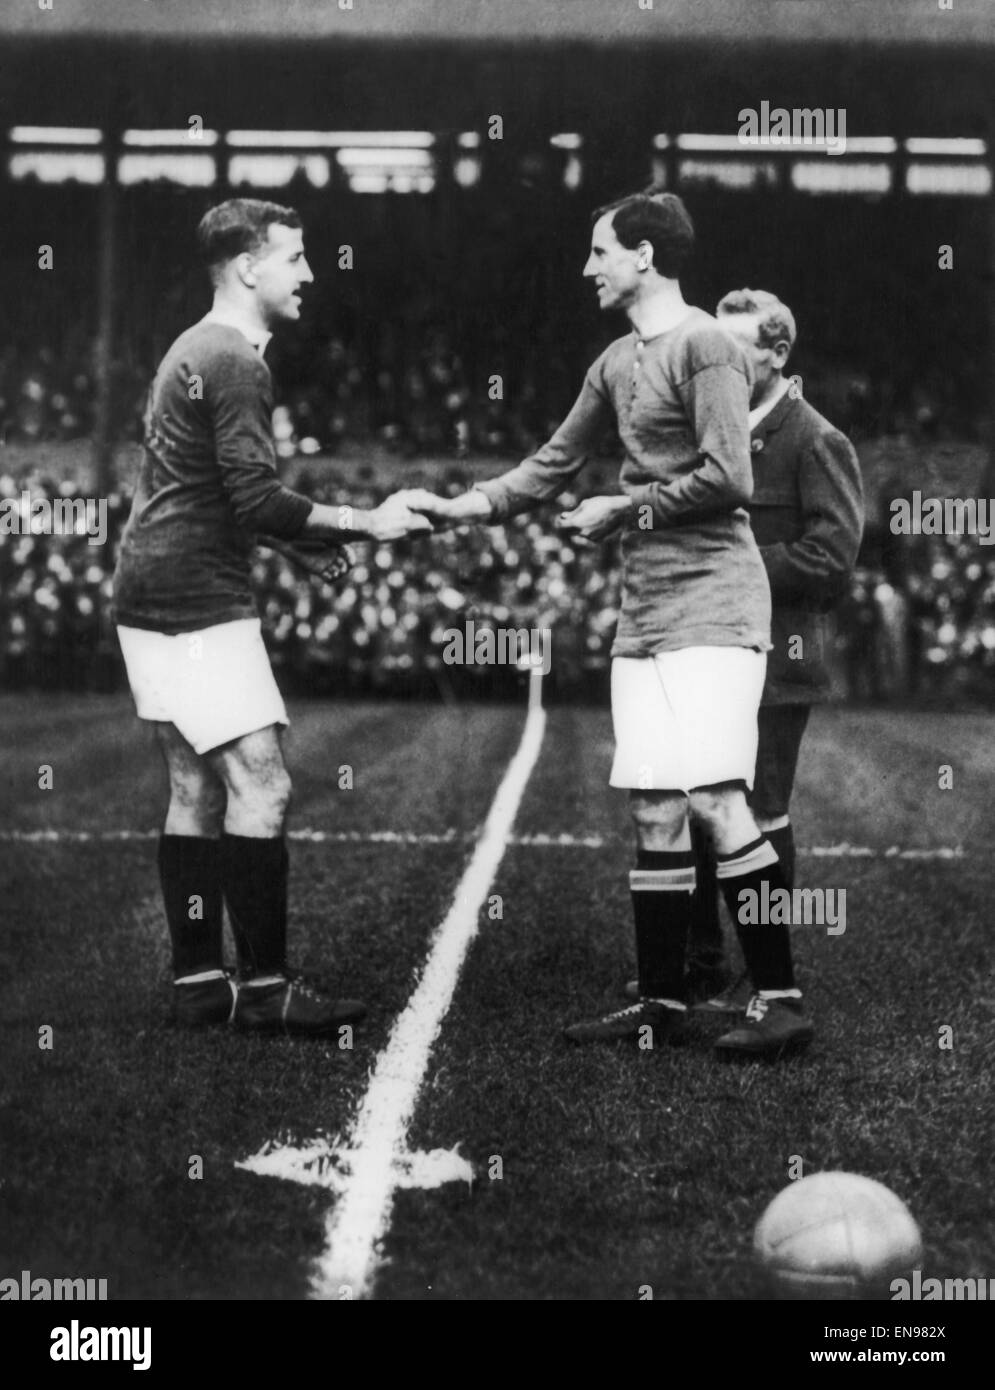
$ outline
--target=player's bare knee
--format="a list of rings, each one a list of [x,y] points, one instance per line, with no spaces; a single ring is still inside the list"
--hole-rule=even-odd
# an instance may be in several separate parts
[[[661,835],[672,838],[682,832],[687,816],[687,800],[681,793],[647,792],[633,790],[630,794],[630,812],[640,835]]]
[[[291,796],[291,780],[288,772],[280,765],[272,765],[264,769],[257,769],[251,777],[240,780],[238,790],[238,800],[243,810],[249,810],[253,816],[265,821],[271,828],[271,833],[277,833],[287,812]]]
[[[226,799],[223,789],[174,784],[171,789],[166,825],[167,833],[194,835],[206,838],[215,838],[221,834],[225,818]]]
[[[737,782],[727,782],[704,787],[693,788],[689,795],[692,812],[695,816],[703,820],[722,818],[737,814],[747,806],[745,790],[742,784]]]
[[[289,773],[281,767],[278,771],[274,769],[267,780],[266,789],[266,800],[274,815],[279,815],[281,821],[288,811],[292,793],[292,783]]]
[[[756,837],[758,832],[747,802],[744,788],[739,784],[724,784],[719,786],[694,789],[690,795],[692,813],[703,825],[717,853],[731,853]]]

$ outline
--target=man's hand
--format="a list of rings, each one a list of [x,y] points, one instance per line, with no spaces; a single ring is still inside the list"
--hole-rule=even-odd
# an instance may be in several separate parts
[[[413,489],[393,494],[377,507],[366,515],[365,528],[373,539],[380,541],[392,541],[417,532],[430,532],[433,528],[429,518],[410,508],[407,499],[412,495]]]
[[[304,536],[292,541],[261,534],[256,537],[256,543],[282,555],[296,567],[326,583],[333,583],[347,574],[355,561],[355,554],[350,546]]]
[[[456,498],[442,498],[425,489],[409,489],[402,494],[411,510],[429,518],[438,530],[473,521],[483,522],[490,518],[492,510],[491,504],[485,494],[475,488]]]
[[[630,499],[625,495],[595,497],[584,500],[571,511],[560,515],[557,523],[560,530],[570,533],[572,538],[582,543],[603,541],[621,528],[632,509]]]

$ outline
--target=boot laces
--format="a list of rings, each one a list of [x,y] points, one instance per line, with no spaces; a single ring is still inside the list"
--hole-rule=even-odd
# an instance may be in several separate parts
[[[293,987],[295,993],[317,1003],[325,1003],[325,997],[304,975],[298,972],[287,972],[286,977],[288,985]]]
[[[606,1020],[613,1020],[636,1016],[644,1012],[645,1008],[645,1004],[641,1001],[620,1009],[608,1015]]]
[[[750,1020],[758,1023],[763,1021],[769,1009],[769,1001],[763,998],[758,994],[754,994],[750,1000],[746,1009],[746,1017]]]

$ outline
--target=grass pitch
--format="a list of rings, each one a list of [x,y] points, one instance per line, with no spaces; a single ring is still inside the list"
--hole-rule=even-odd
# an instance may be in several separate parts
[[[556,708],[495,885],[504,916],[482,920],[425,1076],[408,1149],[456,1148],[474,1165],[475,1181],[397,1192],[374,1296],[385,1300],[614,1299],[745,1300],[766,1295],[749,1255],[753,1224],[794,1168],[859,1170],[888,1184],[908,1203],[924,1231],[928,1275],[988,1278],[995,1270],[992,1184],[990,846],[995,718],[828,710],[815,714],[804,746],[795,804],[800,885],[847,890],[846,933],[796,928],[800,977],[819,1030],[810,1053],[778,1065],[722,1063],[709,1049],[720,1024],[699,1022],[689,1047],[648,1053],[628,1045],[573,1049],[558,1036],[562,1025],[615,1002],[633,963],[626,873],[632,858],[624,795],[606,787],[612,737],[607,710]],[[234,1167],[269,1141],[296,1143],[347,1132],[393,1020],[408,999],[433,929],[445,914],[522,727],[523,710],[509,706],[345,703],[296,705],[287,750],[296,785],[290,828],[358,838],[293,844],[291,926],[294,960],[369,1002],[372,1010],[351,1051],[326,1043],[178,1033],[168,1025],[168,950],[155,873],[155,837],[165,802],[156,751],[125,698],[2,697],[9,751],[0,774],[0,862],[3,1075],[0,1084],[0,1273],[107,1278],[111,1299],[302,1299],[331,1194]],[[936,861],[887,852],[961,850],[960,857]],[[41,765],[52,767],[52,790],[38,788]],[[952,788],[940,790],[941,766],[952,768]],[[343,766],[352,768],[352,790],[339,789]]]

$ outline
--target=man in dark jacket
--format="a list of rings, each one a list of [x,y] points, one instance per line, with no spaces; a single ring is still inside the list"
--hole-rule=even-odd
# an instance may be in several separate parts
[[[738,290],[726,295],[716,308],[719,325],[735,336],[752,361],[755,383],[751,399],[750,423],[754,489],[749,508],[751,523],[769,579],[772,599],[772,643],[759,716],[759,739],[755,782],[749,801],[758,826],[776,849],[790,889],[794,881],[795,847],[789,809],[799,751],[812,706],[828,699],[830,682],[825,659],[829,611],[845,593],[857,556],[864,520],[861,474],[850,441],[803,399],[798,378],[785,378],[784,371],[797,331],[791,311],[773,295],[764,291]],[[723,961],[723,950],[714,877],[706,866],[700,866],[696,913],[690,936],[689,971],[692,980],[714,978]],[[743,977],[698,1007],[717,1012],[742,1012],[751,992]]]

